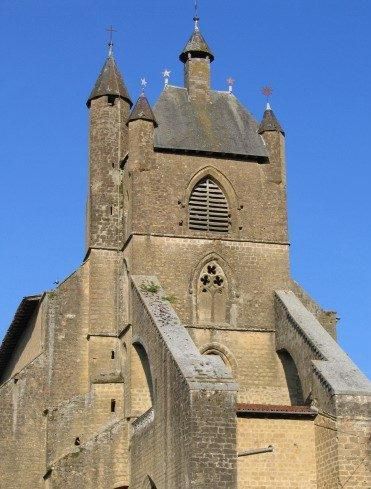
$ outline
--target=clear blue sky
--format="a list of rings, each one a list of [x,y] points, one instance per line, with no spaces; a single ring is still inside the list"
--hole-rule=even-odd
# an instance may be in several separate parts
[[[243,0],[200,0],[201,28],[216,56],[213,66],[213,86],[218,89],[226,89],[225,79],[231,74],[236,80],[236,94],[259,119],[265,103],[259,89],[266,84],[274,86],[273,107],[287,133],[290,237],[293,276],[326,308],[337,310],[341,318],[338,331],[340,342],[356,363],[370,376],[371,372],[370,183],[370,170],[371,0],[266,0],[262,2]],[[4,333],[21,298],[53,287],[53,282],[66,276],[82,262],[87,169],[87,112],[85,102],[106,56],[107,27],[112,23],[118,31],[115,42],[116,57],[133,98],[139,94],[139,78],[145,75],[149,81],[148,96],[153,103],[162,89],[161,71],[167,66],[173,72],[171,84],[182,84],[182,67],[177,56],[192,31],[193,0],[63,0],[0,0],[0,136],[1,189],[0,198],[1,235],[0,240],[1,274],[0,279],[0,337]]]

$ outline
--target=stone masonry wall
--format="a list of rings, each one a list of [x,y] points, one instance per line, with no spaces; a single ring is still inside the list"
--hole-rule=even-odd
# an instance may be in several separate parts
[[[128,428],[125,421],[120,421],[98,434],[92,439],[76,448],[67,455],[55,463],[49,478],[49,487],[53,489],[75,489],[79,487],[86,489],[108,489],[125,486],[129,485],[128,458],[128,452],[123,448],[127,444],[128,434]]]
[[[202,156],[167,154],[156,152],[156,163],[150,172],[133,172],[132,177],[132,192],[131,201],[133,233],[146,234],[156,234],[187,237],[218,238],[217,233],[200,232],[188,229],[188,199],[194,185],[202,178],[209,175],[216,179],[226,194],[230,208],[232,228],[228,238],[256,242],[284,244],[288,242],[286,206],[286,191],[285,182],[277,183],[269,180],[269,164],[259,164],[254,161],[239,161]]]
[[[274,291],[278,287],[286,287],[289,283],[288,266],[288,246],[280,245],[227,241],[221,240],[180,238],[149,236],[134,236],[125,252],[132,274],[147,274],[152,273],[159,277],[167,294],[174,295],[176,299],[174,306],[183,323],[190,326],[196,325],[195,314],[195,291],[201,271],[200,266],[207,258],[216,260],[224,270],[231,288],[231,319],[229,324],[217,325],[229,329],[275,330]],[[215,323],[208,327],[217,327]]]
[[[316,459],[314,425],[312,420],[290,419],[282,419],[238,418],[238,451],[240,452],[273,446],[274,452],[249,455],[238,458],[238,489],[259,489],[263,488],[286,489],[292,488],[299,489],[317,489],[316,477]]]
[[[291,401],[287,381],[282,363],[275,350],[275,336],[273,332],[231,331],[207,329],[189,329],[190,335],[201,352],[210,351],[220,355],[231,370],[239,386],[237,398],[237,403],[248,403],[290,405]]]
[[[278,291],[276,300],[277,324],[276,346],[278,350],[284,349],[291,355],[295,362],[303,386],[304,396],[312,399],[321,416],[316,424],[316,448],[318,489],[334,489],[339,487],[370,488],[371,476],[368,465],[369,457],[371,390],[371,386],[369,382],[321,325],[313,314],[309,312],[292,292]]]
[[[90,116],[89,175],[89,183],[87,227],[87,248],[117,249],[122,245],[121,238],[122,231],[121,222],[121,214],[122,210],[120,165],[122,159],[128,151],[128,130],[126,126],[130,111],[129,104],[117,97],[112,105],[106,96],[91,100]]]
[[[182,489],[192,488],[205,489],[217,487],[228,489],[236,488],[236,463],[235,384],[220,360],[201,356],[170,306],[162,298],[164,293],[160,288],[154,292],[148,291],[148,284],[158,283],[155,277],[134,277],[132,305],[133,342],[141,342],[147,353],[151,368],[152,383],[154,387],[153,415],[145,414],[135,422],[131,446],[132,479],[131,489],[141,489],[145,479],[149,476],[159,488]]]
[[[44,416],[46,391],[45,376],[47,365],[45,354],[41,354],[19,373],[16,378],[12,378],[0,387],[0,488],[36,489],[43,488],[43,476],[45,472],[45,447],[46,417]]]

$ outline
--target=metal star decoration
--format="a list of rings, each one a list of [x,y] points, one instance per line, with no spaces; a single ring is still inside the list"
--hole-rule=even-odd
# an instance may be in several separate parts
[[[231,77],[230,76],[227,80],[228,87],[229,89],[229,93],[231,93],[232,95],[234,84],[235,84],[235,80]]]
[[[269,86],[264,86],[262,89],[262,93],[267,99],[268,102],[270,96],[272,95],[273,91],[273,89]]]
[[[165,69],[162,74],[164,78],[165,88],[167,87],[169,83],[169,79],[171,74],[171,71],[167,69]]]
[[[140,81],[142,89],[142,94],[146,93],[145,92],[146,87],[148,84],[147,80],[145,79],[147,78],[141,78],[141,81]]]

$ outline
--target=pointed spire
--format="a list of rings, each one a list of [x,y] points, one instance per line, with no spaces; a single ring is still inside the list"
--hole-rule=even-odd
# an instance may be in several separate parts
[[[179,59],[185,64],[189,57],[202,58],[210,57],[210,63],[215,59],[213,54],[211,50],[205,40],[200,31],[199,24],[200,19],[198,13],[198,4],[199,3],[195,2],[195,15],[193,19],[195,23],[194,27],[194,31],[185,47],[180,55]]]
[[[267,102],[266,110],[265,111],[263,117],[263,119],[259,127],[258,133],[261,134],[265,132],[279,132],[283,135],[285,136],[285,133],[281,126],[272,109],[269,102]]]
[[[153,123],[156,128],[158,125],[155,117],[151,107],[146,97],[143,92],[138,99],[131,113],[127,123],[137,120],[143,120],[148,121]]]
[[[89,108],[91,104],[91,100],[104,96],[110,95],[116,97],[121,98],[127,101],[131,107],[133,105],[122,77],[118,69],[113,56],[113,43],[109,42],[109,54],[92,91],[87,101],[87,105]]]

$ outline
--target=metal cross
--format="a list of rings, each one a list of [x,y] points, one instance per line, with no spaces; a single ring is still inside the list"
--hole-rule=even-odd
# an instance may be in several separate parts
[[[110,36],[109,39],[109,44],[112,44],[113,42],[113,33],[118,31],[114,29],[112,25],[110,27],[105,30],[110,33],[109,36]]]
[[[109,44],[108,42],[109,50],[109,56],[112,56],[113,50],[113,33],[116,32],[117,32],[113,27],[112,25],[105,31],[109,32]]]
[[[194,19],[195,25],[195,30],[198,31],[199,29],[199,19],[200,21],[199,14],[199,7],[198,0],[195,0],[195,15],[193,21]]]

